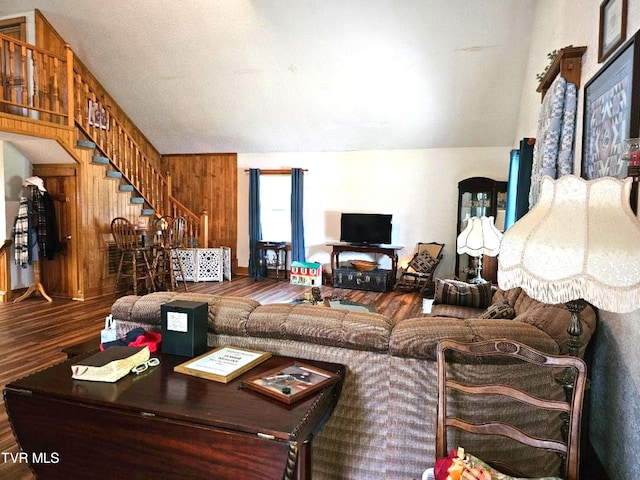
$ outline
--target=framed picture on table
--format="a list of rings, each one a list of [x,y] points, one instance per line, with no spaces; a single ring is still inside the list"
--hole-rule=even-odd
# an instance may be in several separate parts
[[[584,90],[583,134],[581,176],[587,180],[607,176],[622,178],[628,177],[628,166],[621,159],[626,139],[640,136],[640,39],[640,32],[634,35],[586,84]]]

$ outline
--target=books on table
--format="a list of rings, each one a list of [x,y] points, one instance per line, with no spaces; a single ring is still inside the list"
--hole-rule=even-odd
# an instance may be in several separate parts
[[[141,347],[113,346],[86,358],[71,366],[72,374],[72,379],[106,382],[115,382],[129,373],[136,366],[144,363],[151,357],[148,346]]]

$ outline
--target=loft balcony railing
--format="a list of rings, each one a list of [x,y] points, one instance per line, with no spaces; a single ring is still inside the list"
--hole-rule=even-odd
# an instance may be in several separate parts
[[[185,216],[187,233],[184,238],[198,239],[199,246],[208,247],[207,211],[198,216],[172,196],[170,175],[162,175],[154,165],[159,165],[159,158],[151,158],[139,144],[127,127],[127,123],[111,111],[108,92],[92,87],[92,82],[82,76],[81,69],[76,68],[75,56],[70,47],[66,45],[66,56],[62,57],[4,35],[0,34],[1,89],[0,96],[0,112],[78,129],[95,144],[98,149],[159,215]]]
[[[73,54],[70,48],[66,47],[66,57],[62,57],[28,44],[0,34],[1,89],[0,96],[0,112],[73,127],[73,118],[69,114],[73,109],[73,98],[67,94],[71,90]]]

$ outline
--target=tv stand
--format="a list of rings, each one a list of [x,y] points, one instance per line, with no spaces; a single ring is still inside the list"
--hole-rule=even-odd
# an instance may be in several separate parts
[[[333,273],[339,265],[339,256],[341,252],[379,253],[388,256],[391,260],[391,282],[395,282],[397,275],[398,251],[405,247],[400,246],[381,244],[376,245],[370,244],[361,245],[349,243],[329,243],[328,246],[332,247],[331,258],[331,268]]]

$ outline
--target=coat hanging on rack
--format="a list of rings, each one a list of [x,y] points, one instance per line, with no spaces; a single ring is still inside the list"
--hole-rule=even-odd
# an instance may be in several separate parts
[[[53,198],[46,190],[43,192],[37,188],[33,188],[33,200],[32,200],[35,218],[35,226],[37,233],[37,240],[40,256],[45,257],[50,260],[54,260],[54,254],[59,251],[59,242],[57,225]]]
[[[20,197],[19,210],[14,223],[13,232],[15,255],[15,264],[25,269],[32,262],[32,241],[30,219],[30,203],[28,197]]]
[[[40,282],[40,270],[37,257],[45,255],[52,260],[54,251],[58,250],[57,235],[57,226],[55,222],[55,213],[53,209],[53,200],[45,189],[43,180],[38,177],[30,177],[23,182],[23,187],[31,187],[31,199],[24,197],[20,198],[19,211],[14,224],[13,232],[16,264],[26,268],[29,264],[33,264],[34,272],[34,282],[30,285],[25,293],[13,302],[18,302],[28,297],[33,293],[40,293],[48,302],[53,301],[47,294],[43,286]],[[48,196],[51,200],[44,200]]]

